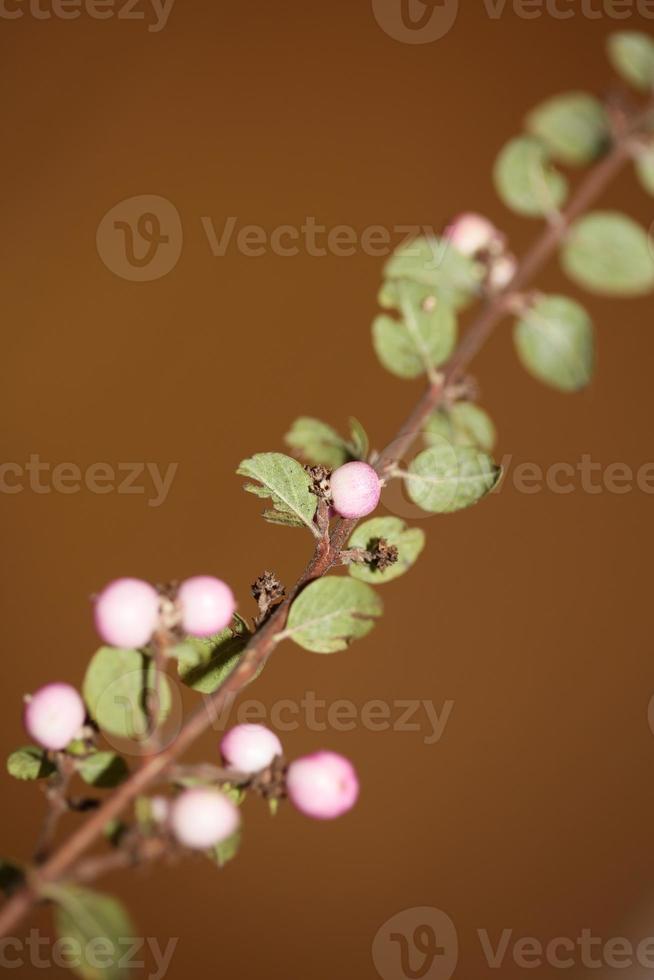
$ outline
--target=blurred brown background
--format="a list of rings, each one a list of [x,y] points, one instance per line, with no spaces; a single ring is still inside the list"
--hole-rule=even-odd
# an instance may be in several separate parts
[[[409,223],[439,226],[460,209],[481,209],[506,228],[517,251],[529,244],[538,224],[508,216],[494,195],[489,171],[496,153],[534,102],[561,89],[606,90],[612,76],[602,48],[611,29],[654,27],[630,10],[569,2],[572,18],[519,16],[510,3],[493,19],[482,3],[464,4],[450,32],[432,44],[402,44],[379,27],[368,2],[219,4],[177,0],[163,29],[149,32],[157,16],[144,5],[145,19],[40,19],[29,9],[0,25],[4,77],[3,340],[3,459],[24,466],[32,453],[48,464],[178,463],[171,491],[157,508],[150,479],[136,480],[145,493],[2,493],[4,699],[0,735],[4,754],[22,742],[21,695],[49,679],[79,683],[96,644],[87,597],[113,577],[126,574],[159,581],[211,571],[231,581],[245,613],[254,611],[248,584],[268,566],[290,583],[309,556],[308,535],[266,525],[233,470],[244,455],[283,448],[282,435],[297,414],[315,414],[340,427],[351,413],[365,423],[379,448],[394,431],[421,389],[385,374],[372,353],[369,335],[383,259],[368,255],[243,255],[232,241],[224,257],[212,256],[201,218],[211,219],[219,236],[228,217],[272,231],[281,224],[395,228]],[[477,930],[539,938],[654,934],[654,864],[651,827],[654,810],[654,739],[647,722],[654,675],[650,653],[652,497],[635,486],[624,494],[575,492],[518,493],[510,470],[502,491],[468,512],[423,521],[429,544],[414,572],[382,590],[387,612],[377,630],[346,652],[324,658],[284,644],[250,694],[269,708],[280,699],[383,700],[421,699],[454,705],[440,742],[422,711],[419,731],[294,731],[281,734],[290,757],[326,745],[352,757],[363,781],[360,804],[347,819],[322,825],[285,808],[273,822],[256,800],[248,804],[242,855],[221,873],[202,860],[102,881],[101,887],[127,899],[145,936],[180,937],[167,976],[375,978],[371,943],[382,923],[402,910],[428,905],[447,912],[459,933],[459,977],[497,976],[484,959]],[[590,457],[603,468],[620,461],[634,470],[652,459],[652,301],[585,299],[599,329],[597,382],[583,396],[560,396],[527,377],[514,356],[507,322],[474,365],[486,405],[500,428],[498,454],[545,466]],[[96,249],[96,231],[105,212],[134,195],[159,195],[175,205],[184,230],[176,267],[153,282],[129,282],[106,267]],[[2,853],[28,856],[43,816],[39,790],[3,777]],[[604,198],[650,225],[654,206],[627,171]],[[552,264],[540,286],[579,295]],[[212,732],[195,750],[196,759],[216,759],[218,734]],[[508,949],[501,976],[522,976]],[[13,975],[41,976],[28,962]],[[49,931],[48,914],[31,923]]]

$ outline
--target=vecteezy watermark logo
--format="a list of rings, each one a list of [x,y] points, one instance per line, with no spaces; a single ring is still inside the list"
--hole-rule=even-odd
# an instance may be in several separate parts
[[[454,25],[458,12],[459,0],[372,0],[373,13],[378,24],[386,34],[398,41],[410,44],[420,44],[431,43],[444,37]]]
[[[372,945],[372,959],[378,974],[385,980],[450,980],[456,968],[458,957],[458,936],[453,922],[447,914],[434,907],[417,907],[401,911],[386,921],[377,932]]]
[[[166,26],[175,0],[98,0],[0,0],[0,18],[7,20],[16,20],[25,16],[41,21],[56,18],[62,20],[74,20],[84,15],[96,20],[105,20],[113,18],[123,21],[149,22],[147,28],[150,33],[158,33]]]
[[[131,281],[144,282],[162,278],[174,268],[181,254],[183,239],[182,223],[178,211],[170,201],[157,195],[139,195],[119,202],[104,215],[97,229],[96,242],[98,252],[105,265],[117,276]]]

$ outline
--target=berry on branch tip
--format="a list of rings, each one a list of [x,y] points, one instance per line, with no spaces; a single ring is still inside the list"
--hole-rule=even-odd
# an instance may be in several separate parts
[[[274,732],[260,724],[240,724],[229,730],[223,737],[220,745],[222,757],[229,768],[250,774],[259,772],[269,767],[277,756],[281,756],[283,751],[280,740]]]
[[[44,748],[56,751],[63,749],[77,736],[84,723],[86,712],[81,696],[73,687],[65,683],[52,683],[44,686],[35,692],[27,702],[24,711],[24,725],[31,738]]]
[[[126,649],[140,648],[147,644],[158,625],[160,600],[156,589],[145,581],[134,578],[122,578],[114,581],[105,587],[95,601],[94,614],[96,629],[103,640],[113,646]]]
[[[238,808],[229,798],[218,790],[198,788],[183,791],[174,801],[170,809],[169,823],[171,831],[179,843],[188,848],[206,850],[227,839],[238,829],[241,820]]]
[[[343,518],[361,518],[371,513],[377,506],[381,492],[381,486],[379,478],[375,470],[367,463],[360,461],[352,461],[341,466],[332,473],[330,483],[334,509]]]
[[[459,214],[446,229],[445,236],[458,251],[467,256],[474,256],[491,248],[501,235],[492,223],[482,215],[471,212]]]
[[[356,772],[351,762],[339,754],[329,751],[320,751],[311,755],[299,758],[290,764],[287,776],[287,790],[289,798],[296,808],[306,815],[318,819],[332,819],[342,815],[353,807],[359,795],[359,784]]]
[[[179,588],[177,597],[181,612],[182,626],[185,632],[191,635],[200,637],[211,636],[228,626],[233,616],[235,608],[235,601],[232,591],[226,583],[212,576],[195,576],[184,581]]]

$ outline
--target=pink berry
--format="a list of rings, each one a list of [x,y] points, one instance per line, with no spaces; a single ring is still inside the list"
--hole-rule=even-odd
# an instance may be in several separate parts
[[[445,236],[457,250],[465,255],[473,256],[489,248],[499,236],[498,231],[491,222],[482,215],[470,212],[459,215],[446,229]]]
[[[197,788],[183,791],[174,801],[170,809],[170,827],[176,839],[185,847],[197,849],[207,849],[230,837],[240,826],[240,813],[237,806],[224,794],[214,789]]]
[[[339,816],[351,809],[357,800],[359,789],[357,774],[349,760],[338,754],[330,751],[322,751],[300,758],[289,765],[287,777],[287,789],[289,797],[295,806],[306,815],[318,819],[331,819]]]
[[[282,755],[282,745],[276,734],[264,726],[257,724],[242,724],[234,727],[225,734],[221,741],[221,753],[226,764],[232,769],[247,773],[257,773],[269,767],[276,756]]]
[[[142,580],[131,578],[122,578],[114,581],[107,585],[97,598],[95,604],[95,622],[97,631],[104,641],[113,646],[128,649],[142,647],[148,643],[157,626],[159,617],[159,597],[153,586]]]
[[[506,288],[514,278],[517,270],[517,260],[512,254],[506,253],[496,258],[491,264],[488,277],[488,284],[492,290],[499,291]]]
[[[170,808],[170,801],[165,796],[155,796],[149,799],[151,817],[155,822],[160,824],[166,822]]]
[[[52,683],[42,687],[31,696],[24,709],[24,725],[31,738],[44,748],[55,750],[62,750],[75,738],[84,724],[86,712],[82,699],[77,691],[70,685],[63,683]]]
[[[354,461],[342,465],[333,472],[330,479],[330,484],[334,508],[343,518],[359,518],[370,514],[377,506],[381,492],[381,487],[378,475],[372,467],[364,462]]]
[[[187,634],[201,637],[215,634],[229,625],[235,609],[235,601],[232,591],[222,580],[209,576],[195,576],[184,581],[178,591],[178,600],[180,604],[183,628]]]

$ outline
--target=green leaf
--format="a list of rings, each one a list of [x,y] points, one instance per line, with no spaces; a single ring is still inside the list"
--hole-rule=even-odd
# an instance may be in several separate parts
[[[7,758],[7,770],[10,775],[19,780],[36,780],[48,777],[56,771],[56,767],[49,759],[44,749],[29,745],[15,751]]]
[[[317,419],[309,417],[299,417],[294,423],[285,437],[286,443],[309,463],[316,465],[321,465],[334,469],[346,462],[350,457],[347,442],[337,431],[327,424]]]
[[[429,513],[448,513],[473,505],[495,487],[502,472],[489,456],[471,447],[442,444],[425,450],[412,460],[406,479],[407,492],[413,502]]]
[[[230,861],[234,859],[237,854],[240,847],[242,834],[240,830],[236,830],[230,837],[216,845],[208,852],[208,856],[221,868]]]
[[[635,160],[636,173],[642,185],[647,192],[654,195],[654,147],[648,147],[638,151]]]
[[[496,441],[496,429],[488,414],[476,404],[471,402],[457,402],[448,409],[439,409],[431,415],[424,426],[423,435],[427,445],[437,445],[444,440],[452,445],[471,446],[490,452]]]
[[[577,220],[570,229],[561,254],[562,265],[569,276],[578,284],[594,292],[605,295],[642,295],[654,289],[654,258],[646,232],[637,223],[627,216],[618,212],[598,211],[587,215]]]
[[[102,647],[93,656],[84,678],[83,695],[91,715],[101,729],[113,735],[126,738],[144,738],[148,733],[148,721],[146,713],[146,698],[148,690],[157,689],[160,698],[159,717],[163,721],[170,711],[171,695],[168,681],[162,673],[157,677],[154,662],[142,652],[135,650],[125,650],[112,647]]]
[[[472,258],[461,254],[446,239],[433,237],[419,237],[396,250],[384,268],[384,275],[389,281],[383,285],[379,295],[379,303],[383,308],[400,309],[397,284],[393,280],[410,280],[426,288],[422,295],[422,299],[433,294],[444,305],[457,309],[466,305],[477,295],[484,276],[484,268]]]
[[[235,624],[212,637],[204,638],[191,637],[174,649],[173,653],[178,657],[178,673],[184,684],[201,693],[209,694],[216,690],[231,673],[239,662],[251,635],[247,625],[240,617],[236,617]]]
[[[370,446],[369,438],[366,431],[361,423],[354,417],[350,417],[349,421],[351,438],[350,439],[349,447],[351,458],[358,460],[367,460],[369,454]]]
[[[373,344],[381,363],[392,373],[403,378],[415,378],[424,372],[431,373],[449,357],[456,340],[456,318],[450,307],[432,297],[433,307],[424,298],[424,288],[406,280],[397,283],[398,302],[402,318],[398,320],[386,315],[378,316],[373,323]]]
[[[79,761],[77,765],[77,770],[85,783],[101,788],[116,787],[130,774],[125,760],[116,753],[108,751],[101,751],[93,754]]]
[[[264,512],[264,517],[272,523],[282,523],[291,526],[306,526],[315,534],[313,520],[317,505],[317,497],[310,492],[311,479],[300,463],[291,457],[278,453],[259,453],[248,459],[242,460],[236,473],[257,482],[244,485],[246,490],[262,498],[272,498],[273,510]]]
[[[55,902],[55,927],[59,938],[68,940],[64,948],[70,955],[74,944],[75,953],[71,955],[71,967],[84,980],[126,980],[130,972],[127,965],[121,966],[135,932],[134,928],[123,906],[114,897],[75,886],[57,886],[47,886],[43,893]]]
[[[531,134],[541,139],[554,159],[570,165],[582,165],[588,163],[599,155],[606,144],[610,132],[607,114],[601,102],[593,96],[582,92],[571,92],[551,98],[537,106],[527,117],[527,127]]]
[[[641,32],[622,31],[611,34],[607,40],[607,49],[610,61],[615,69],[621,77],[634,86],[643,90],[650,90],[654,85],[654,42],[650,36]]]
[[[577,303],[563,296],[541,296],[516,324],[514,339],[519,358],[527,371],[538,379],[562,391],[575,391],[587,385],[592,377],[594,362],[594,340],[592,323],[584,308]]]
[[[508,207],[523,215],[536,217],[550,214],[560,209],[567,197],[567,182],[564,177],[551,167],[547,151],[543,143],[534,137],[525,136],[514,138],[504,147],[497,158],[494,169],[494,181],[499,196]]]
[[[353,578],[375,585],[391,581],[401,576],[412,567],[424,547],[425,535],[421,528],[408,528],[404,521],[396,517],[383,517],[369,519],[357,527],[350,538],[348,548],[369,549],[380,537],[398,548],[398,561],[383,570],[374,569],[365,564],[354,563],[347,568]]]
[[[344,649],[355,639],[365,636],[374,627],[374,619],[382,614],[382,603],[376,593],[367,585],[351,578],[339,577],[328,577],[313,582],[303,590],[291,606],[286,629],[277,639],[290,638],[305,649],[319,653],[330,653]]]

